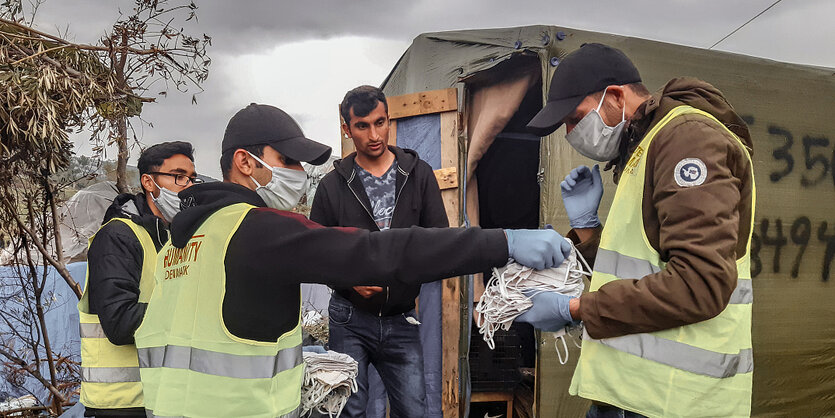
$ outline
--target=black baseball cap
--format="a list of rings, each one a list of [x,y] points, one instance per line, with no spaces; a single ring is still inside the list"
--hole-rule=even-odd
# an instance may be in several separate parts
[[[269,145],[283,155],[291,159],[309,163],[315,165],[320,165],[326,162],[330,156],[332,151],[330,147],[305,137],[304,133],[294,119],[282,110],[274,106],[253,103],[239,111],[232,117],[227,125],[222,143],[222,153],[233,150],[253,145]]]
[[[588,43],[582,45],[579,49],[567,55],[557,66],[552,78],[546,106],[526,125],[530,132],[540,136],[545,136],[553,132],[562,125],[562,120],[573,112],[587,95],[598,92],[611,85],[623,85],[642,81],[639,72],[629,58],[622,51],[606,45],[595,43]]]

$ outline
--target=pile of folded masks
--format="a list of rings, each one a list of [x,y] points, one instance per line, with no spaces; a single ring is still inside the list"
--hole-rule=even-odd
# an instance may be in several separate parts
[[[322,353],[302,352],[305,364],[304,382],[302,388],[301,395],[302,415],[310,415],[314,410],[322,414],[326,414],[330,417],[338,416],[344,407],[350,395],[358,390],[356,380],[358,372],[358,364],[350,355],[330,351]]]
[[[495,348],[493,337],[498,329],[509,330],[514,320],[533,306],[531,298],[538,293],[548,291],[574,297],[580,296],[584,289],[583,276],[591,276],[591,269],[572,243],[570,254],[559,267],[542,270],[534,270],[512,261],[502,268],[493,268],[493,273],[475,309],[479,314],[476,319],[480,334],[491,349]],[[557,335],[565,345],[564,330]],[[567,345],[565,349],[567,361]],[[560,361],[564,364],[561,354]]]

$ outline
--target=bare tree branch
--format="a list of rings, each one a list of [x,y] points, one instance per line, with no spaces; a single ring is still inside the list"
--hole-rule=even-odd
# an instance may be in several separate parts
[[[53,385],[43,377],[37,369],[1,346],[0,347],[0,354],[26,371],[33,377],[40,382],[43,386],[49,390],[52,395],[63,403],[66,403],[67,401],[63,394]]]
[[[14,250],[12,263],[18,265],[19,282],[10,284],[19,289],[10,293],[20,300],[5,310],[6,299],[0,298],[0,322],[10,326],[9,338],[22,340],[29,351],[24,355],[7,346],[3,355],[22,366],[53,393],[57,412],[66,383],[60,383],[59,375],[68,371],[69,363],[54,354],[44,315],[52,305],[46,300],[54,268],[79,299],[83,290],[69,273],[62,239],[69,233],[62,230],[59,208],[64,190],[80,178],[60,175],[73,161],[69,132],[88,129],[93,150],[101,156],[106,145],[116,144],[119,151],[116,165],[118,191],[127,193],[126,168],[130,148],[137,140],[137,127],[152,126],[140,117],[143,106],[172,90],[183,91],[194,88],[201,92],[211,61],[206,51],[211,44],[210,36],[191,36],[177,22],[195,20],[197,7],[191,0],[135,0],[131,11],[122,14],[98,42],[70,42],[66,30],[51,33],[33,28],[34,16],[43,0],[26,0],[29,6],[21,7],[21,0],[3,0],[0,4],[0,104],[0,240]],[[42,360],[49,366],[49,378],[40,375]]]
[[[32,242],[39,250],[46,261],[55,268],[74,292],[79,300],[83,294],[79,284],[74,280],[65,265],[61,264],[50,255],[50,253],[38,237],[20,217],[16,212],[14,208],[12,208],[6,200],[2,200],[2,203],[13,217],[19,227],[25,232]]]

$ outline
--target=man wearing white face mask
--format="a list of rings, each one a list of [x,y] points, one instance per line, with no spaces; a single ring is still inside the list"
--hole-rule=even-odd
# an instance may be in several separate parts
[[[244,416],[295,417],[299,416],[303,370],[301,351],[301,283],[319,283],[335,286],[408,286],[503,265],[512,257],[522,264],[543,268],[560,264],[571,248],[555,231],[409,228],[372,232],[355,228],[327,228],[285,210],[295,205],[305,184],[301,161],[322,165],[330,156],[330,148],[306,138],[297,123],[283,111],[272,106],[252,104],[231,117],[222,142],[221,168],[225,182],[198,185],[180,193],[184,208],[171,224],[172,240],[161,249],[155,274],[157,284],[136,337],[146,408],[151,416]]]
[[[134,332],[140,324],[154,283],[153,278],[157,252],[168,239],[168,223],[181,208],[177,193],[202,181],[196,177],[192,144],[177,141],[157,144],[148,148],[140,155],[137,166],[143,191],[137,194],[120,194],[106,212],[103,225],[91,240],[88,253],[88,274],[84,293],[79,304],[82,353],[82,374],[81,401],[86,407],[86,416],[145,416],[134,338]]]
[[[555,330],[572,320],[583,320],[585,332],[581,355],[569,392],[594,401],[587,417],[630,416],[750,416],[753,364],[751,334],[752,290],[750,268],[750,246],[755,204],[751,138],[746,126],[718,89],[695,78],[674,78],[653,96],[646,90],[634,65],[621,51],[601,44],[587,44],[564,58],[554,72],[546,106],[527,126],[544,137],[565,123],[568,141],[580,154],[613,167],[617,188],[603,232],[596,212],[603,192],[599,168],[577,167],[561,183],[562,195],[573,231],[569,234],[589,261],[596,256],[589,293],[575,299],[552,293],[539,294],[524,320],[542,329]]]

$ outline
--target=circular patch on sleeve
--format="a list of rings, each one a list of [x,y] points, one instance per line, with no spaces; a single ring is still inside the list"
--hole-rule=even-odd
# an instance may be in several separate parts
[[[674,176],[677,184],[682,187],[691,187],[700,185],[704,183],[707,177],[707,169],[704,163],[699,158],[685,158],[676,165]]]

